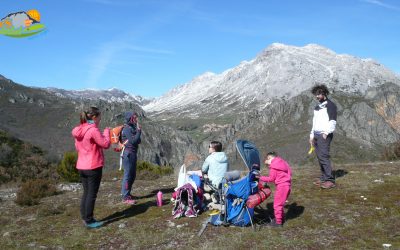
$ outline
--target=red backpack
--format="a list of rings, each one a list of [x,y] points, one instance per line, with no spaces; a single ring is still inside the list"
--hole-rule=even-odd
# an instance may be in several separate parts
[[[124,142],[122,142],[122,131],[124,127],[124,125],[121,125],[110,129],[110,142],[114,151],[117,152],[121,152],[124,148],[127,142],[127,140]]]
[[[121,152],[120,157],[120,166],[119,170],[122,170],[122,157],[125,147],[126,143],[127,145],[128,140],[122,142],[122,131],[124,127],[124,125],[121,125],[110,129],[110,140],[112,148],[115,152]]]

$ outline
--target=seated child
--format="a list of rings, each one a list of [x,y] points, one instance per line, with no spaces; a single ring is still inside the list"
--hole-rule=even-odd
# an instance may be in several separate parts
[[[269,152],[266,159],[264,163],[269,166],[270,171],[268,176],[260,176],[259,179],[260,181],[274,183],[276,187],[274,195],[274,201],[273,205],[275,218],[268,226],[277,227],[282,227],[284,220],[284,205],[290,193],[291,189],[291,169],[288,163],[277,155],[275,152]]]

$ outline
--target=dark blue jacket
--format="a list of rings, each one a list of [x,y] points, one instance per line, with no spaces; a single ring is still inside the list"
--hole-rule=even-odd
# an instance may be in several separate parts
[[[125,121],[124,128],[123,128],[121,136],[122,142],[124,142],[128,140],[127,144],[125,146],[125,151],[123,152],[128,152],[137,153],[139,145],[141,142],[141,130],[138,130],[135,124],[130,123],[130,119],[133,113],[134,112],[126,112],[125,115]]]

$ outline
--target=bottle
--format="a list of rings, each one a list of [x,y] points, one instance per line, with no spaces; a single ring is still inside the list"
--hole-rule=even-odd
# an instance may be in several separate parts
[[[160,191],[158,191],[157,196],[157,206],[161,207],[163,204],[162,205],[163,199],[163,193]]]

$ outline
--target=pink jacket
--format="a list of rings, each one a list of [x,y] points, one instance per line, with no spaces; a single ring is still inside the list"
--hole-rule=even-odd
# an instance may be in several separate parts
[[[262,176],[261,175],[260,180],[266,182],[272,182],[276,185],[281,185],[279,184],[286,185],[291,185],[291,169],[289,165],[286,161],[279,157],[275,157],[271,162],[270,167],[269,165],[270,171],[269,176]]]
[[[76,168],[82,170],[90,170],[98,168],[104,166],[104,161],[103,148],[105,149],[109,148],[110,144],[109,129],[106,128],[101,135],[99,128],[94,124],[85,123],[75,127],[72,131],[72,136],[74,137],[76,150],[78,151],[78,158]]]

